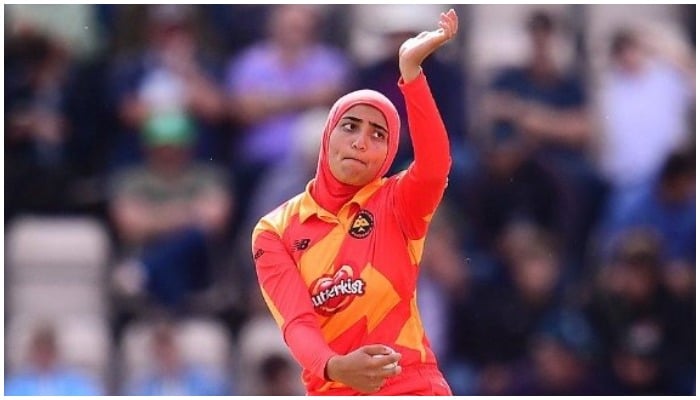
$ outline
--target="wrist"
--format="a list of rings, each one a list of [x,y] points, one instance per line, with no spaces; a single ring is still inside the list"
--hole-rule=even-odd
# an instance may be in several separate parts
[[[400,70],[402,79],[403,79],[404,83],[408,83],[412,81],[417,78],[420,74],[422,70],[421,66],[400,66]]]
[[[330,381],[336,381],[335,376],[336,378],[336,373],[337,363],[340,356],[338,355],[333,355],[327,360],[324,372],[324,376],[325,380]]]

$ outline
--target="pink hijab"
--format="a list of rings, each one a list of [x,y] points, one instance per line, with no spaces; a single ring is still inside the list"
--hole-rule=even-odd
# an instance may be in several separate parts
[[[379,110],[386,119],[388,126],[388,146],[387,155],[375,179],[382,177],[387,173],[392,164],[398,150],[400,127],[400,120],[397,110],[391,101],[381,93],[371,90],[365,89],[352,92],[338,99],[331,109],[325,124],[316,175],[311,190],[311,195],[320,206],[333,213],[337,213],[343,205],[349,201],[362,187],[342,183],[335,178],[330,169],[328,158],[328,149],[330,135],[345,112],[352,107],[359,104],[366,104]]]

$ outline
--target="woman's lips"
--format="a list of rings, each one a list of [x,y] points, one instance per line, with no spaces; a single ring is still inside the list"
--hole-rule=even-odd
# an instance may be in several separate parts
[[[353,161],[353,162],[362,164],[364,166],[367,164],[363,161],[356,158],[350,157],[346,157],[342,160],[348,160]]]

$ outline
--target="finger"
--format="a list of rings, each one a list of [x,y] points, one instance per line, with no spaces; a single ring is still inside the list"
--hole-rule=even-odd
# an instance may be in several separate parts
[[[394,352],[390,354],[387,357],[393,361],[391,362],[398,363],[402,357],[402,354],[398,352]]]
[[[442,13],[438,22],[438,25],[442,27],[448,27],[450,19],[446,14]]]
[[[386,355],[376,355],[372,356],[374,360],[372,364],[375,367],[385,369],[390,369],[397,365],[401,357],[401,353],[393,353]]]
[[[457,30],[457,21],[456,14],[452,14],[448,15],[446,19],[446,22],[449,27],[452,34],[455,34]]]
[[[453,38],[456,34],[456,29],[454,25],[455,24],[450,24],[450,30],[449,28],[450,38]]]
[[[372,345],[367,345],[363,347],[362,346],[362,351],[369,355],[373,356],[374,355],[386,355],[391,354],[395,351],[389,347],[385,345],[381,344],[370,344]]]
[[[454,24],[450,17],[443,13],[441,17],[441,19],[438,23],[438,25],[442,28],[444,32],[439,32],[444,34],[447,38],[451,38],[455,33],[455,29]]]
[[[445,22],[449,25],[451,26],[455,25],[453,23],[457,21],[457,15],[452,8],[449,12],[443,13],[440,14],[440,21],[444,21]]]
[[[453,33],[456,33],[458,28],[458,20],[457,15],[454,9],[450,9],[446,15],[448,21],[450,26]]]
[[[397,366],[390,368],[386,369],[382,369],[382,370],[379,376],[383,377],[384,378],[389,378],[397,375],[401,373],[402,369],[402,367],[397,365]]]
[[[446,28],[445,29],[446,33],[448,38],[452,38],[455,34],[455,30],[454,25],[450,22],[449,21],[445,23]]]

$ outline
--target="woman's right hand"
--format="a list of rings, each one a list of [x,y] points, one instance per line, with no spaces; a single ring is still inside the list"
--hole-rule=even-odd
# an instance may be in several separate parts
[[[422,32],[416,36],[408,39],[400,46],[399,53],[399,69],[404,82],[408,83],[417,77],[420,73],[420,68],[423,61],[444,44],[456,36],[458,29],[458,18],[454,9],[450,9],[447,13],[441,13],[440,19],[438,23],[439,28],[435,30]]]
[[[400,360],[401,354],[392,350],[385,345],[375,344],[361,347],[345,355],[337,355],[330,358],[326,366],[326,375],[331,380],[345,384],[362,393],[374,393],[381,389],[387,378],[401,374],[401,367],[397,365],[391,366]]]

